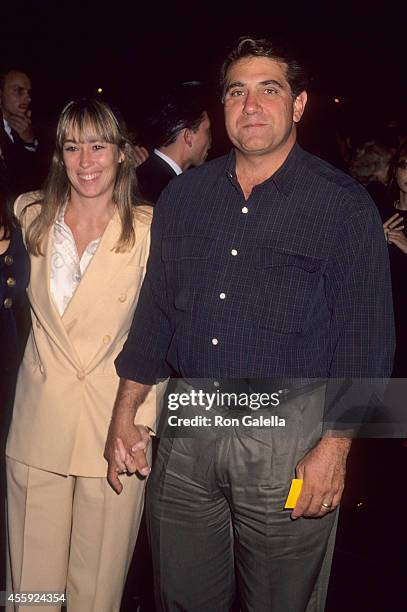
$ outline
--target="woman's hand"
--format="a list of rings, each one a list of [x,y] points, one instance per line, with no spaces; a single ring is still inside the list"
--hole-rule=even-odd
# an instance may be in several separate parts
[[[402,230],[398,229],[396,230],[388,230],[386,239],[389,244],[395,244],[403,253],[407,254],[407,238]]]
[[[403,217],[398,213],[397,213],[393,215],[383,224],[383,227],[386,241],[389,242],[388,236],[389,232],[394,230],[399,231],[404,229],[403,221]]]

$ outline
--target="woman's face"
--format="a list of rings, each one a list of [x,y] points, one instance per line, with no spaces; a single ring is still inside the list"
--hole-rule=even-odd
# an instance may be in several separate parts
[[[396,178],[399,189],[404,193],[407,193],[407,153],[401,155],[399,161],[397,165]]]
[[[88,198],[96,198],[102,196],[112,197],[119,163],[123,160],[123,154],[119,152],[117,145],[105,142],[96,138],[90,138],[82,141],[76,134],[69,134],[63,145],[63,160],[71,188],[77,192],[80,196]]]

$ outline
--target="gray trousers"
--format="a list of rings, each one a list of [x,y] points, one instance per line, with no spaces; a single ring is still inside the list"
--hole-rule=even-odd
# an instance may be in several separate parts
[[[230,610],[237,589],[241,612],[324,612],[337,520],[337,511],[318,519],[301,518],[293,521],[284,505],[297,462],[320,440],[324,388],[288,401],[273,412],[286,419],[286,427],[235,427],[220,435],[207,435],[185,438],[162,438],[153,471],[147,486],[147,512],[153,560],[156,604],[158,611],[225,612]],[[255,414],[266,416],[263,409]]]

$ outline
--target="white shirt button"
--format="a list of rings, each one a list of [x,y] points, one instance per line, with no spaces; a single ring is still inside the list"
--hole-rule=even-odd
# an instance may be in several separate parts
[[[219,295],[219,297],[222,301],[223,300],[226,298],[226,294],[223,292],[222,291]]]
[[[232,249],[231,251],[231,255],[233,256],[237,256],[238,252],[236,249]]]
[[[215,387],[219,387],[220,385],[219,381],[215,380],[213,383],[213,384]]]
[[[248,209],[245,205],[241,210],[241,211],[243,214],[247,214],[248,213]]]
[[[218,343],[218,339],[217,338],[213,338],[212,340],[212,344],[215,345],[219,344]]]

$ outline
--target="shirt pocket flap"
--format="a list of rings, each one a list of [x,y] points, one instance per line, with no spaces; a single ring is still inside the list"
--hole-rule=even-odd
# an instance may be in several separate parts
[[[164,237],[162,243],[162,260],[165,262],[176,261],[186,259],[206,259],[210,257],[214,246],[214,242],[212,238],[197,236],[191,236],[172,237]]]
[[[292,266],[303,269],[308,272],[315,272],[321,268],[322,260],[317,258],[307,256],[300,254],[289,253],[281,250],[277,250],[271,247],[259,247],[257,251],[255,266],[257,269],[261,269],[275,267]]]

